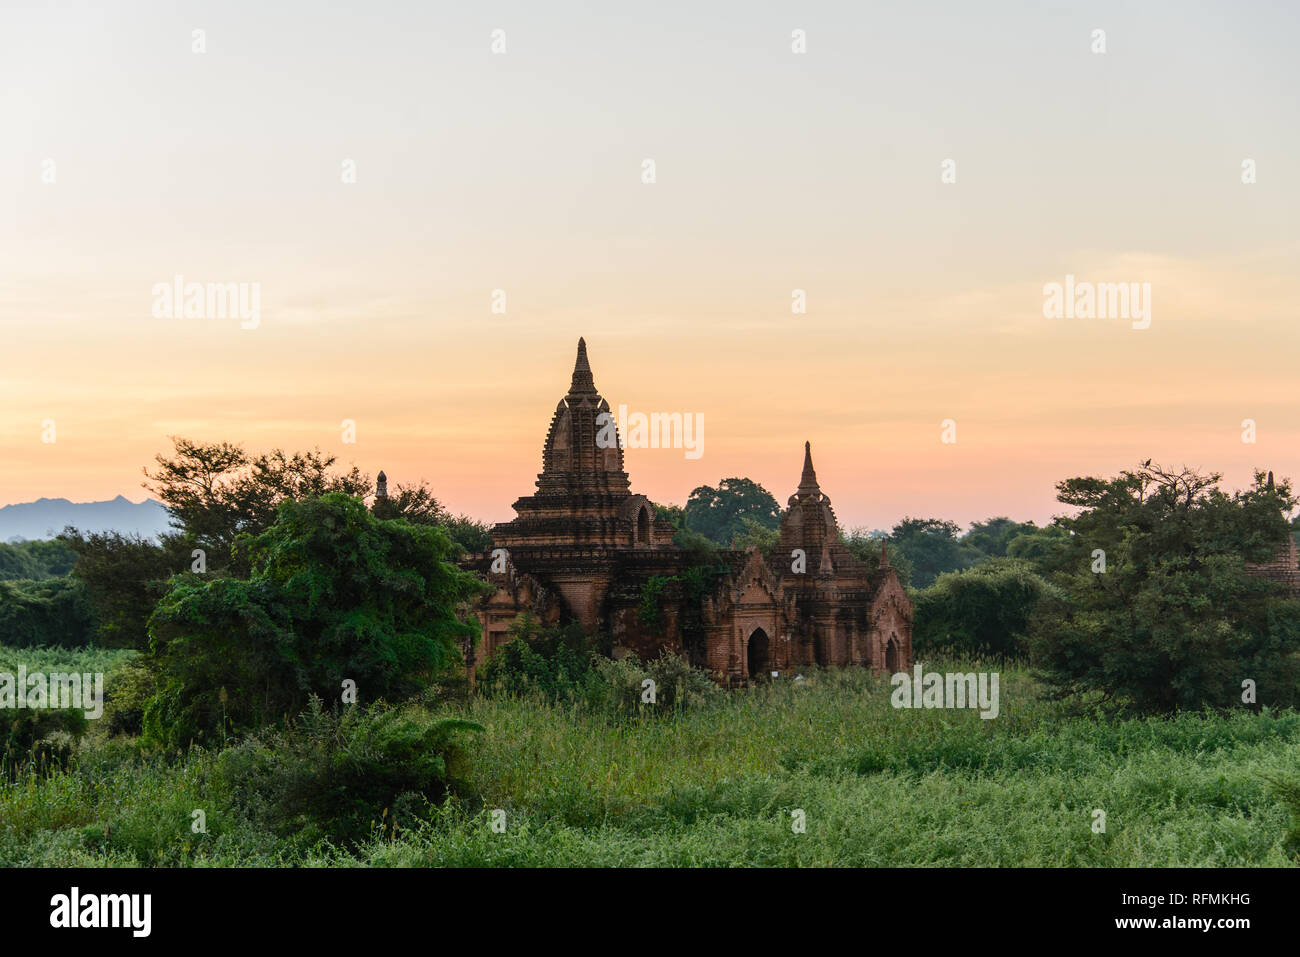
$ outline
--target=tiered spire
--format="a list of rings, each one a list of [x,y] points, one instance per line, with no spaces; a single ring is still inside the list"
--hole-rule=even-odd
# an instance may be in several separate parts
[[[805,441],[805,456],[801,478],[797,491],[799,497],[808,496],[815,498],[821,494],[811,457],[810,442]]]
[[[569,394],[595,394],[596,390],[591,369],[589,363],[584,339],[580,337],[577,349],[577,354]]]

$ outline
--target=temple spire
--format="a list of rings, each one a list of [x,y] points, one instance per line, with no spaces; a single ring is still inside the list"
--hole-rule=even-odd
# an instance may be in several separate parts
[[[805,457],[801,479],[798,489],[800,495],[808,494],[815,495],[819,494],[820,490],[812,462],[810,447],[810,442],[805,441]]]
[[[594,394],[596,391],[592,374],[587,355],[585,340],[580,337],[577,349],[577,354],[569,394],[582,393]]]

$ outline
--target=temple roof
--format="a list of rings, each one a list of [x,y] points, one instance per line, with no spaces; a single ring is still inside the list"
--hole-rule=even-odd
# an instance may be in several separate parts
[[[596,394],[592,372],[589,363],[584,339],[580,337],[577,348],[577,354],[569,394]]]
[[[820,490],[811,458],[810,442],[805,441],[805,455],[802,473],[798,491],[801,495],[810,494],[814,496],[820,493]]]

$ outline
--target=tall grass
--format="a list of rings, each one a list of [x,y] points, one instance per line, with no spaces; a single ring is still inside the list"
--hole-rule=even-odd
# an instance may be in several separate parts
[[[785,681],[736,692],[668,716],[611,720],[608,714],[526,696],[478,699],[442,711],[485,726],[473,742],[466,789],[409,830],[392,827],[379,807],[367,832],[344,845],[285,843],[234,810],[214,775],[215,755],[197,750],[175,761],[144,753],[129,739],[91,742],[71,770],[51,775],[29,774],[0,792],[0,864],[541,866],[918,865],[1072,866],[1295,865],[1287,808],[1271,780],[1300,780],[1300,713],[1180,714],[1167,720],[1073,716],[1042,698],[1028,673],[1003,667],[999,718],[983,721],[975,711],[893,709],[887,682],[860,671],[808,672],[802,684]],[[193,834],[191,811],[205,809],[208,834]],[[503,834],[490,826],[495,810],[506,812]],[[1105,832],[1093,832],[1096,810],[1105,812]],[[806,830],[795,833],[796,811],[801,811]]]

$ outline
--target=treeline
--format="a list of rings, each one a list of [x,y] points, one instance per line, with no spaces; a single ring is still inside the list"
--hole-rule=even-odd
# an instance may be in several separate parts
[[[1113,478],[1077,477],[1057,483],[1058,500],[1071,511],[1043,527],[1001,516],[973,524],[964,532],[954,521],[907,517],[887,532],[846,531],[842,539],[856,557],[875,568],[884,540],[890,561],[915,603],[913,645],[916,655],[1015,659],[1030,663],[1054,695],[1093,705],[1147,712],[1247,705],[1281,707],[1300,705],[1300,600],[1283,586],[1252,571],[1250,565],[1270,561],[1300,529],[1287,517],[1297,505],[1289,484],[1257,472],[1252,487],[1231,493],[1220,488],[1221,474],[1165,469],[1148,461]],[[733,478],[694,490],[684,507],[661,509],[678,529],[677,542],[706,554],[717,547],[774,549],[782,512],[769,492],[751,480]]]
[[[357,469],[335,470],[335,458],[316,451],[289,454],[280,449],[256,456],[231,443],[204,444],[177,437],[172,456],[158,455],[153,470],[146,469],[147,487],[170,511],[175,531],[153,538],[109,532],[85,533],[70,527],[54,540],[0,544],[0,634],[10,647],[91,645],[147,651],[149,646],[148,619],[176,575],[203,574],[218,577],[248,575],[250,565],[234,549],[240,535],[258,535],[274,524],[281,504],[335,492],[363,499],[372,492],[371,478]],[[442,527],[459,549],[475,552],[489,547],[489,527],[472,519],[449,514],[425,484],[397,485],[387,501],[375,504],[377,516]]]

